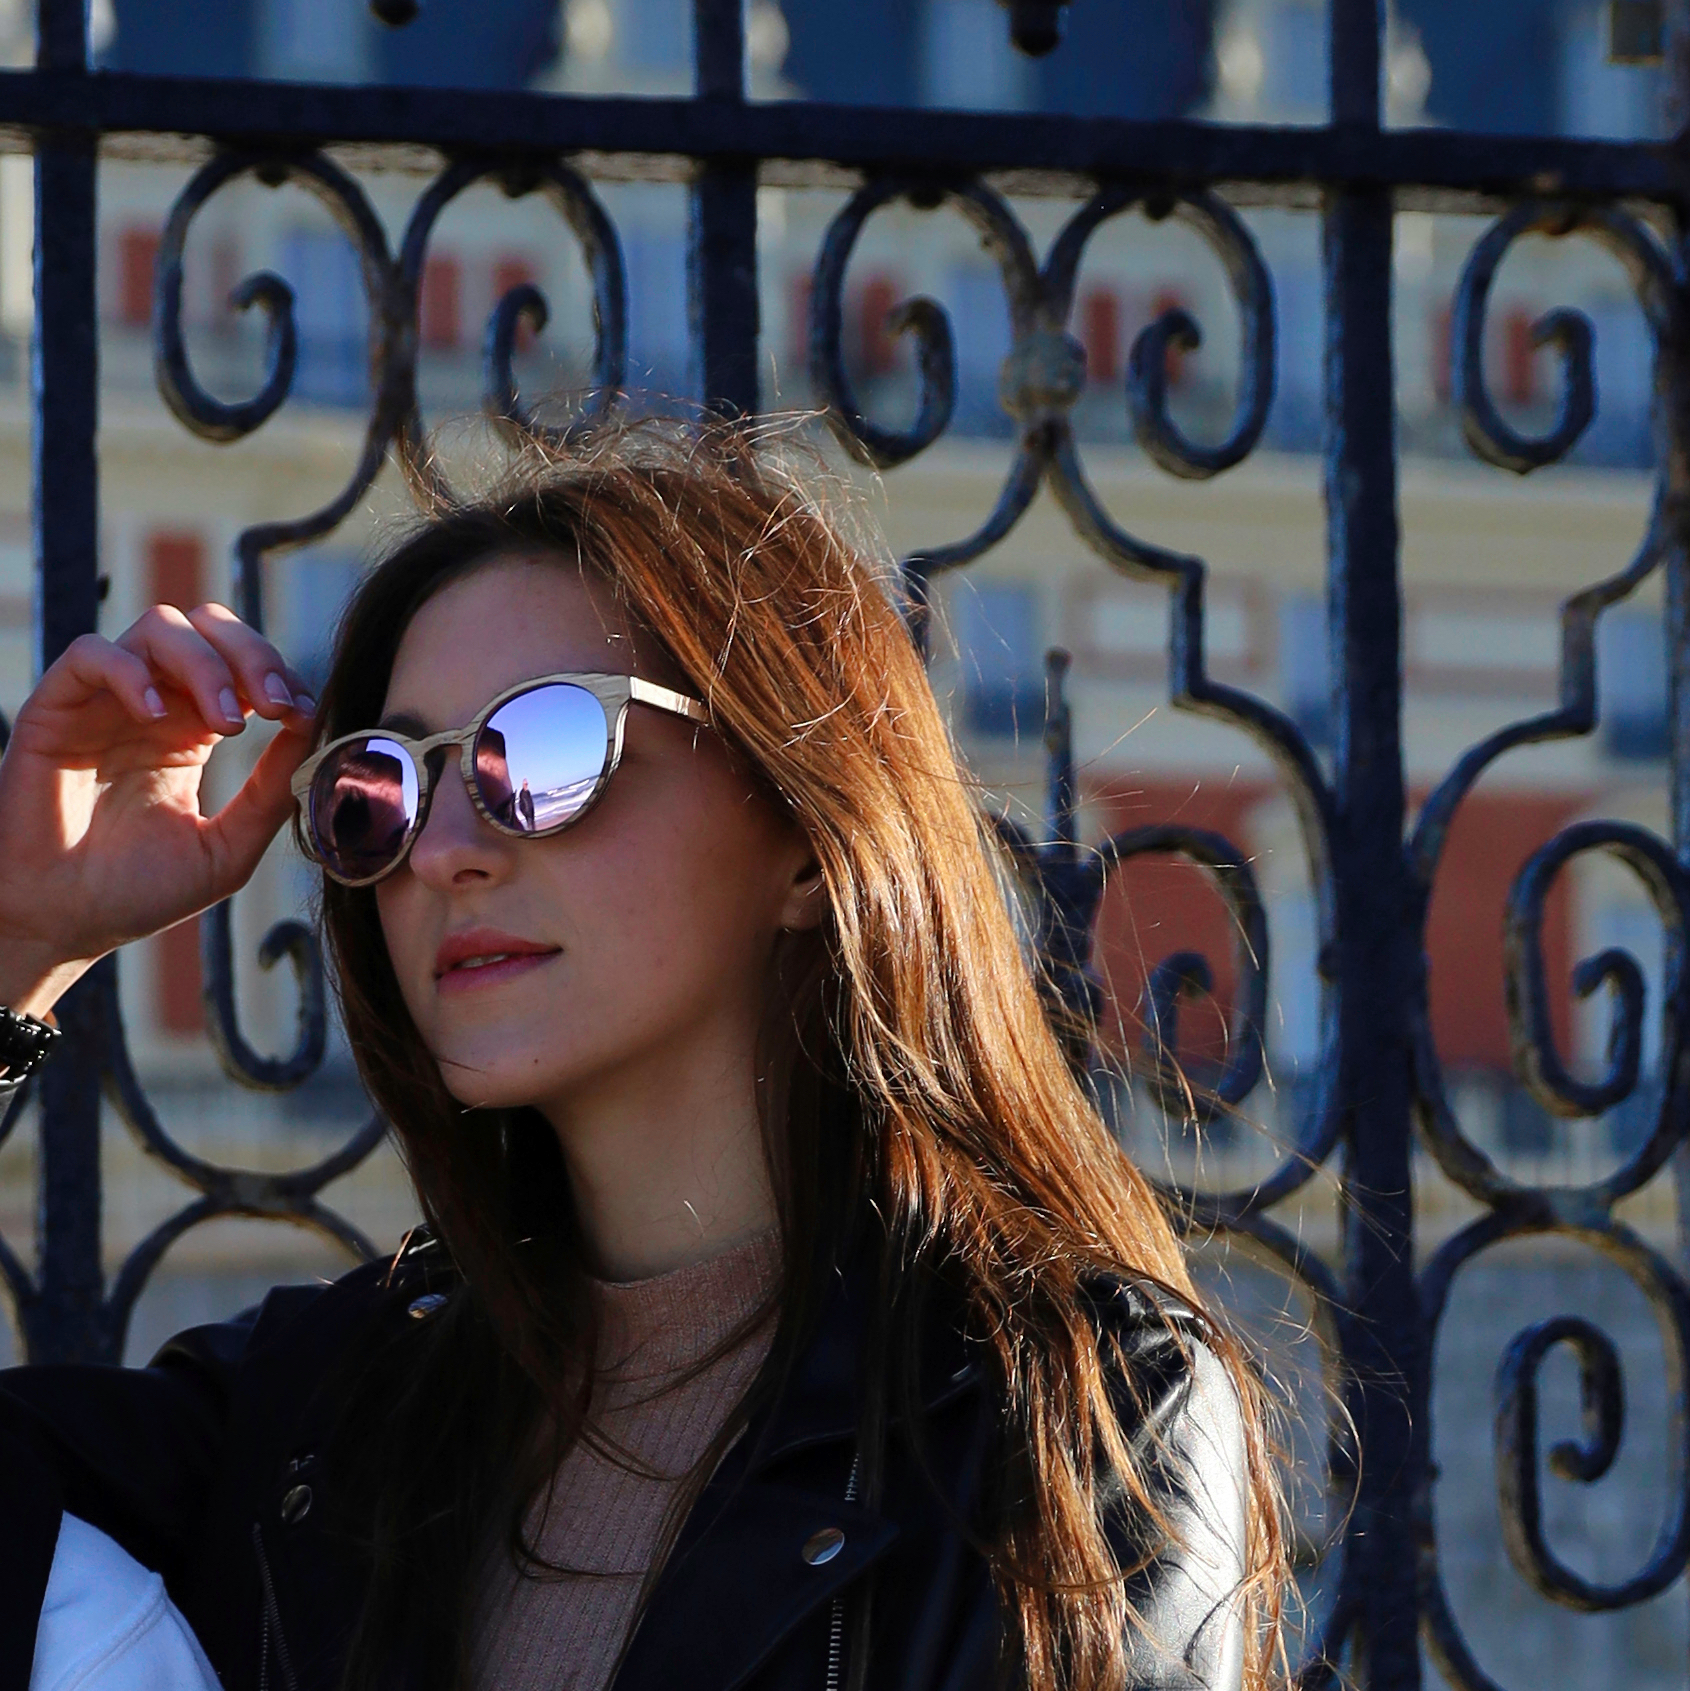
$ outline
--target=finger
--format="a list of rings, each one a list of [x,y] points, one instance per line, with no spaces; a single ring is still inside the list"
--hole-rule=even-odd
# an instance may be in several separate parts
[[[87,634],[74,641],[44,675],[33,697],[42,705],[54,709],[74,709],[101,691],[113,695],[136,721],[150,724],[169,714],[147,662],[135,654],[98,635]]]
[[[209,855],[217,900],[231,895],[249,879],[270,842],[290,817],[294,806],[289,780],[310,749],[310,735],[284,726],[262,753],[243,786],[205,826],[203,838]]]
[[[244,730],[245,716],[238,678],[221,653],[175,607],[155,605],[120,637],[118,644],[140,656],[152,669],[155,679],[189,696],[209,729],[220,735],[234,735]]]
[[[239,692],[258,714],[278,721],[292,712],[308,718],[314,712],[314,702],[304,681],[270,642],[221,604],[206,603],[186,613],[189,623],[223,658],[237,678]]]

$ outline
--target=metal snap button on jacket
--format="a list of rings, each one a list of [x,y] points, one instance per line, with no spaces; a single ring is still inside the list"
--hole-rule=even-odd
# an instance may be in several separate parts
[[[802,1547],[801,1556],[805,1563],[812,1566],[818,1566],[829,1562],[837,1556],[845,1545],[845,1535],[840,1529],[829,1527],[820,1530],[810,1537]]]
[[[310,1485],[300,1484],[294,1486],[284,1494],[280,1507],[280,1516],[285,1525],[293,1526],[303,1520],[309,1512],[313,1501],[313,1493]]]
[[[412,1319],[423,1320],[444,1306],[447,1301],[445,1294],[431,1293],[418,1297],[408,1305],[408,1314]]]

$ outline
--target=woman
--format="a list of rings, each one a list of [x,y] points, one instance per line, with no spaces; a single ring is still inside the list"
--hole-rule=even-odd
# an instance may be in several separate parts
[[[298,837],[323,868],[323,922],[353,1052],[407,1159],[428,1224],[394,1259],[174,1341],[146,1371],[36,1368],[0,1377],[0,1421],[61,1502],[163,1576],[227,1689],[390,1686],[982,1691],[1001,1682],[1073,1690],[1263,1683],[1275,1638],[1282,1558],[1255,1389],[1235,1347],[1199,1309],[1174,1235],[1066,1067],[1017,944],[986,838],[913,645],[879,576],[755,438],[740,430],[642,424],[431,519],[370,574],[346,613],[320,707],[268,644],[221,608],[150,612],[117,642],[78,641],[22,709],[0,775],[0,1003],[36,1018],[93,959],[239,888],[299,796]],[[197,807],[203,760],[251,712],[281,724],[243,789],[213,818]]]

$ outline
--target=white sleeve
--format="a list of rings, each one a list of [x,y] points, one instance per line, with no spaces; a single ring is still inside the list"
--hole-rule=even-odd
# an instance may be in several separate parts
[[[168,1598],[161,1576],[142,1567],[111,1539],[79,1518],[64,1515],[40,1618],[29,1691],[220,1691],[219,1681],[187,1623]]]

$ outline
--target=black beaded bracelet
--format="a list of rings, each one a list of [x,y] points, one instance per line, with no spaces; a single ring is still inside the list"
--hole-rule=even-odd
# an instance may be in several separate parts
[[[48,1022],[0,1006],[0,1066],[4,1071],[0,1081],[11,1084],[21,1081],[40,1067],[62,1036],[61,1030]]]

